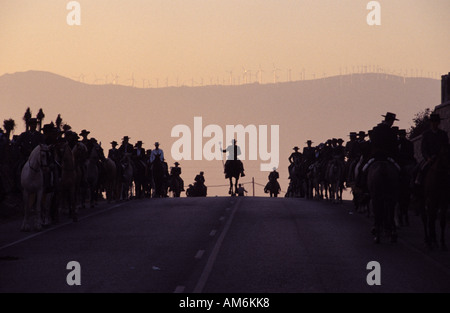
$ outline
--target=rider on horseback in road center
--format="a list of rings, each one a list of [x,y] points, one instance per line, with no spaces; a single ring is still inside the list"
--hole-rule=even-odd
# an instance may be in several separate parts
[[[233,163],[237,162],[235,163],[239,166],[240,174],[241,172],[241,177],[245,177],[243,164],[242,161],[237,157],[242,154],[241,153],[240,147],[236,145],[236,139],[232,139],[232,145],[228,146],[227,148],[223,150],[224,153],[228,152],[227,160],[225,164],[224,174],[225,173],[226,174],[226,178],[229,178],[227,173],[231,172],[229,170]]]

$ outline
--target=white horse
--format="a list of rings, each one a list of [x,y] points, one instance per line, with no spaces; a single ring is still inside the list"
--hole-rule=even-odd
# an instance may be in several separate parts
[[[48,162],[48,145],[41,144],[34,149],[31,153],[21,172],[21,183],[23,195],[24,207],[24,220],[21,229],[22,231],[41,230],[43,225],[46,225],[50,223],[50,213],[47,207],[43,202],[45,202],[44,193],[44,171],[49,171]],[[35,206],[34,223],[30,226],[29,219],[32,214],[32,208],[34,204]],[[44,208],[43,212],[40,211]]]

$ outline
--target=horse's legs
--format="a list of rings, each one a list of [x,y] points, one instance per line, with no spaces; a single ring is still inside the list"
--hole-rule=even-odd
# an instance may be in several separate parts
[[[441,235],[440,237],[441,247],[443,250],[447,250],[445,239],[446,218],[446,214],[447,208],[445,203],[445,206],[440,209],[439,215]]]
[[[229,194],[232,195],[233,184],[232,179],[230,176],[229,181],[230,183]]]
[[[29,218],[31,206],[30,203],[30,197],[28,192],[24,190],[23,193],[24,214],[24,219],[21,227],[21,231],[27,232],[30,231]]]
[[[42,222],[43,224],[42,217],[42,205],[43,195],[43,191],[42,189],[37,192],[36,201],[36,205],[34,229],[38,231],[42,230]]]
[[[383,200],[376,199],[376,196],[372,201],[373,208],[375,217],[374,220],[374,240],[376,243],[380,243],[380,238],[381,234],[384,215],[384,208],[383,210],[384,205]]]

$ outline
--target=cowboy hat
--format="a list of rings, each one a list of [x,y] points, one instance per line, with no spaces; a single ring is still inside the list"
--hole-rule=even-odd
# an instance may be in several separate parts
[[[115,146],[119,144],[115,141],[111,141],[113,142],[110,142],[110,144]]]
[[[385,120],[391,120],[400,121],[396,118],[396,114],[389,112],[387,112],[386,115],[382,115],[382,117],[385,117]]]
[[[300,147],[296,146],[292,149],[295,150],[299,150],[299,148]]]
[[[131,138],[129,136],[125,136],[121,139],[124,140],[128,140]]]
[[[83,129],[80,133],[79,135],[81,136],[90,134],[90,131],[88,131],[85,129]]]

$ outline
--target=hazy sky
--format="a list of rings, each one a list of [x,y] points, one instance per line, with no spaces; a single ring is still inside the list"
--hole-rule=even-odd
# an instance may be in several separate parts
[[[355,71],[362,65],[378,66],[410,76],[412,71],[436,78],[450,70],[450,18],[450,0],[397,0],[381,1],[381,26],[369,26],[366,21],[368,0],[126,0],[81,0],[81,26],[69,26],[66,21],[67,13],[67,0],[0,0],[0,74],[31,70],[45,70],[76,79],[83,73],[86,82],[104,83],[105,79],[111,82],[114,74],[119,76],[119,83],[130,85],[134,76],[136,86],[156,86],[156,78],[160,86],[180,84],[204,84],[230,82],[230,70],[235,84],[244,82],[243,67],[252,71],[253,81],[257,81],[256,72],[261,66],[263,83],[274,82],[273,68],[281,68],[276,73],[278,81],[287,81],[290,68],[292,81],[299,79],[304,68],[307,78],[320,77]]]

